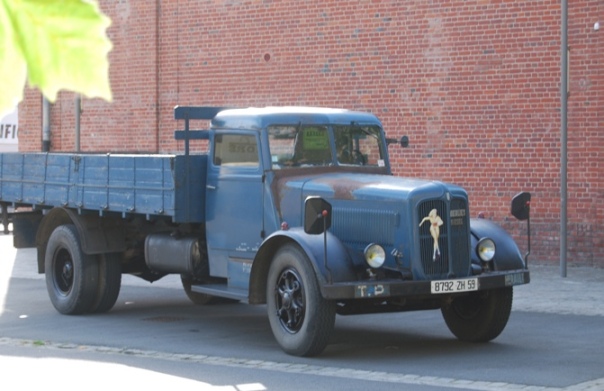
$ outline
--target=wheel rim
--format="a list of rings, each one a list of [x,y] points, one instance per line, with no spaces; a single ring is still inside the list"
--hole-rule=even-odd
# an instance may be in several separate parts
[[[74,270],[74,263],[68,251],[63,248],[56,253],[54,262],[53,275],[53,279],[58,290],[61,294],[66,295],[70,292],[73,286]]]
[[[300,277],[296,270],[292,269],[287,269],[279,276],[275,290],[275,299],[277,315],[281,325],[288,333],[295,333],[299,331],[303,324],[305,313],[304,286]]]

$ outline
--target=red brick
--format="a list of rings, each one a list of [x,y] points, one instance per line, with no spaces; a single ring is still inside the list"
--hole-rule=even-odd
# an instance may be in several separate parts
[[[84,151],[137,152],[176,152],[183,146],[172,139],[176,126],[172,112],[174,105],[227,105],[231,106],[298,105],[334,106],[374,112],[381,118],[389,137],[411,136],[411,147],[403,151],[390,147],[395,174],[457,182],[469,190],[472,215],[484,210],[490,218],[507,226],[523,245],[524,224],[510,219],[508,200],[522,189],[533,192],[533,258],[545,263],[559,260],[560,210],[560,9],[558,0],[533,1],[529,0],[374,1],[348,2],[334,0],[280,1],[257,1],[251,0],[202,2],[190,0],[153,2],[100,0],[100,6],[114,21],[108,32],[115,46],[110,55],[114,103],[83,99],[81,147]],[[604,13],[604,3],[587,0],[569,1],[570,89],[568,124],[568,157],[569,260],[573,263],[604,266],[603,224],[604,216],[604,139],[603,124],[604,70],[599,54],[604,52],[602,34],[593,30],[593,22]],[[74,149],[74,94],[62,93],[52,109],[52,149],[59,152]],[[27,89],[19,114],[21,151],[36,151],[41,149],[41,104],[38,92]]]

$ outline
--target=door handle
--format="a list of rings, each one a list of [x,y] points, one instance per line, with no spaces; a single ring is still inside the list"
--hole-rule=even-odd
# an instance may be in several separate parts
[[[217,187],[213,185],[206,185],[206,188],[209,190],[216,190]]]

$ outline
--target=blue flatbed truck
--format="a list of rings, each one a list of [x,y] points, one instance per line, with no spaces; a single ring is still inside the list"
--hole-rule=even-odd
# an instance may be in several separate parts
[[[0,153],[0,206],[16,210],[12,215],[15,248],[36,247],[38,272],[44,273],[49,297],[58,312],[69,315],[107,312],[115,305],[124,272],[152,282],[170,274],[180,274],[185,293],[194,303],[202,305],[227,300],[266,305],[270,326],[278,344],[289,354],[308,357],[323,352],[333,332],[336,315],[439,309],[452,333],[462,341],[487,342],[501,334],[510,316],[514,286],[530,283],[527,261],[510,235],[487,219],[471,219],[467,192],[460,187],[442,182],[396,177],[391,173],[388,149],[391,144],[407,145],[408,139],[387,139],[379,119],[372,114],[338,109],[299,107],[233,108],[177,106],[173,112],[184,128],[175,132],[175,138],[185,142],[183,154],[150,154]],[[530,193],[519,193],[512,202],[511,213],[519,219],[530,221]],[[191,140],[207,140],[207,153],[190,153]],[[191,120],[210,121],[208,130],[191,130]]]

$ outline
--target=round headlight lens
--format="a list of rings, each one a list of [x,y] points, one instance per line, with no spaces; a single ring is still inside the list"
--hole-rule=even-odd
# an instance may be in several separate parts
[[[478,242],[476,250],[477,250],[477,254],[480,259],[485,262],[489,262],[494,258],[495,254],[495,245],[494,241],[488,238],[483,238]]]
[[[380,268],[384,263],[386,258],[385,251],[380,245],[372,243],[367,246],[364,251],[365,260],[370,267],[375,268]]]

